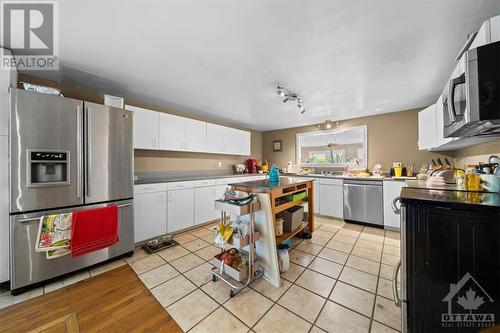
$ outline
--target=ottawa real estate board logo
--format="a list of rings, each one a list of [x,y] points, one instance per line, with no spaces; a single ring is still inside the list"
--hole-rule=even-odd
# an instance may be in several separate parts
[[[0,36],[1,40],[0,43],[2,47],[0,54],[0,69],[36,70],[59,70],[59,10],[57,1],[0,1],[1,13]]]
[[[450,284],[450,291],[442,301],[448,303],[448,312],[441,314],[441,323],[442,327],[455,328],[459,327],[464,328],[485,328],[495,326],[495,313],[486,313],[480,310],[494,301],[490,296],[472,276],[470,273],[466,273],[456,284]]]

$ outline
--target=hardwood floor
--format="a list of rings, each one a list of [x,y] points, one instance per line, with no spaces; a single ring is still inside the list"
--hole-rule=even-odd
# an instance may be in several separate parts
[[[156,300],[129,266],[125,265],[110,271],[39,297],[0,310],[0,332],[115,332],[183,332],[168,313]]]

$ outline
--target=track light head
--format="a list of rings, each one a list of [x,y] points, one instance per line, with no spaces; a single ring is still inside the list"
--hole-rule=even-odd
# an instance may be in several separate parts
[[[289,101],[297,101],[297,107],[301,110],[301,114],[305,113],[305,108],[304,106],[303,99],[295,93],[292,92],[284,88],[279,84],[277,86],[277,94],[282,98],[282,102],[285,103]]]

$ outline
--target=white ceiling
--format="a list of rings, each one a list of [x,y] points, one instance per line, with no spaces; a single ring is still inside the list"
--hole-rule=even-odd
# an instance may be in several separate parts
[[[464,43],[469,32],[476,31],[484,19],[500,13],[500,0],[256,0],[60,0],[60,56],[62,67],[59,72],[34,73],[40,76],[161,105],[175,107],[179,110],[260,130],[266,130],[318,123],[328,119],[337,120],[402,110],[431,104],[436,100],[453,68],[455,56]],[[294,103],[283,104],[275,91],[278,82],[304,97],[307,112],[302,116]]]

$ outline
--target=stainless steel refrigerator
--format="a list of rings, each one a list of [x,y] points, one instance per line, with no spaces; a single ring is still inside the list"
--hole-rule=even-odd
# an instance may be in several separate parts
[[[133,250],[133,144],[132,129],[133,117],[130,111],[78,100],[17,89],[12,89],[11,94],[10,137],[10,284],[14,294],[29,285],[86,267],[129,252]],[[103,207],[115,204],[119,207],[119,244],[78,257],[65,256],[47,260],[44,252],[35,252],[35,242],[38,230],[39,218],[44,215]]]

